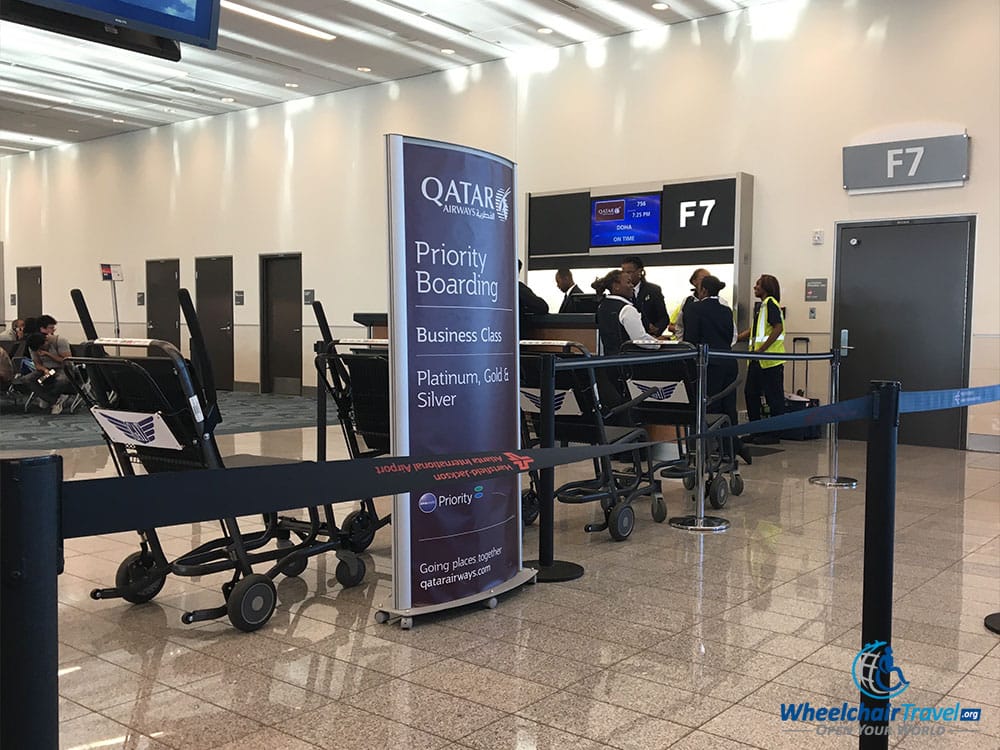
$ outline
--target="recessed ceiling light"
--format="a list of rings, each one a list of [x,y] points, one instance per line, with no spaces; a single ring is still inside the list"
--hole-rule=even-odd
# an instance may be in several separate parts
[[[546,27],[542,27],[537,29],[537,33],[545,35],[553,33],[553,29]]]
[[[172,90],[183,93],[195,93],[196,91],[195,87],[180,85],[170,86]]]
[[[655,10],[661,11],[669,9],[669,5],[665,3],[659,2],[654,2],[651,7]]]
[[[288,29],[326,41],[337,39],[335,35],[283,18],[251,8],[226,0],[221,0],[222,7],[258,20]]]
[[[79,134],[81,132],[77,129],[71,129],[73,128],[69,129],[68,128],[67,132],[75,134]]]
[[[365,66],[359,66],[355,69],[360,72],[365,73],[369,73],[373,70],[369,67]]]
[[[284,87],[292,89],[299,88],[299,84],[292,82],[285,82]]]
[[[447,55],[451,55],[455,54],[455,50],[453,49],[447,48],[443,48],[439,51],[444,54]]]
[[[234,103],[236,100],[232,97],[227,97],[229,96],[225,97],[220,97],[220,101],[224,103]]]
[[[175,113],[175,111],[173,108],[165,107],[164,110],[167,113]]]
[[[112,122],[114,123],[121,124],[125,122],[125,120],[124,119],[116,118],[112,118]]]

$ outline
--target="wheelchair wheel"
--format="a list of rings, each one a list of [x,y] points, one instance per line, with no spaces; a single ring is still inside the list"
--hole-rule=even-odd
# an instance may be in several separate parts
[[[540,512],[540,502],[537,494],[533,489],[523,490],[521,495],[522,513],[522,520],[525,527],[532,525],[538,517]]]
[[[667,506],[663,497],[658,495],[654,495],[651,504],[651,515],[654,521],[658,523],[663,523],[667,517]]]
[[[712,481],[709,486],[709,500],[713,508],[720,509],[725,506],[729,495],[729,486],[725,477],[718,475]]]
[[[734,496],[738,496],[742,494],[745,488],[744,481],[739,473],[731,476],[730,485],[730,493]]]
[[[303,556],[294,559],[285,565],[281,572],[287,577],[297,577],[303,573],[306,570],[308,561],[307,558]]]
[[[155,563],[149,555],[140,551],[131,554],[125,558],[119,566],[115,578],[115,586],[119,589],[133,588],[140,583],[140,588],[130,593],[122,592],[122,598],[131,603],[138,604],[149,602],[162,590],[166,578],[165,574],[150,574]]]
[[[623,541],[628,538],[634,529],[635,521],[634,509],[630,505],[624,504],[620,504],[612,508],[608,518],[608,530],[612,538],[617,541]]]
[[[366,509],[359,509],[348,514],[344,520],[341,530],[346,539],[345,545],[350,550],[357,553],[365,551],[373,542],[376,532],[375,520]]]
[[[251,574],[236,583],[227,601],[227,612],[232,625],[243,632],[253,632],[268,622],[276,607],[276,592],[274,584],[267,576],[259,574]]]
[[[336,580],[345,588],[349,588],[357,586],[363,581],[366,573],[366,566],[363,560],[355,558],[352,560],[341,560],[338,564],[335,573]]]
[[[684,488],[688,490],[692,490],[696,488],[697,482],[697,478],[693,472],[684,476],[682,480]]]

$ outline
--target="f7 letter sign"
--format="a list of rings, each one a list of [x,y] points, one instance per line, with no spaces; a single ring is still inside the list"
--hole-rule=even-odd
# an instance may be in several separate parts
[[[664,250],[683,250],[733,247],[735,240],[736,190],[737,178],[721,179],[668,184],[663,187],[662,210],[661,243]]]

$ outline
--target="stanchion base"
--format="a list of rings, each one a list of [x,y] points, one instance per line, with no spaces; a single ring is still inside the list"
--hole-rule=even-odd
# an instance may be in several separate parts
[[[984,626],[991,631],[1000,635],[1000,612],[986,616],[984,619]]]
[[[673,517],[669,519],[670,526],[676,528],[694,532],[708,532],[717,533],[727,531],[730,525],[729,520],[718,517],[707,516],[699,518],[693,515]]]
[[[850,477],[813,476],[808,479],[809,483],[830,488],[842,488],[855,489],[858,483],[857,479]]]
[[[577,579],[583,576],[585,571],[584,567],[572,562],[556,560],[550,565],[541,566],[538,560],[527,560],[522,564],[526,567],[535,568],[538,572],[535,580],[542,583],[551,582],[563,582]]]

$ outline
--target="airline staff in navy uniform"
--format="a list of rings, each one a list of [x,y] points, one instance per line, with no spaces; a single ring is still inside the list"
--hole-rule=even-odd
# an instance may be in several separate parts
[[[773,275],[762,274],[755,284],[754,293],[761,301],[755,308],[752,327],[739,334],[739,340],[750,340],[749,350],[753,352],[767,352],[775,354],[784,354],[784,321],[780,306],[780,284]],[[784,414],[784,383],[783,360],[754,360],[749,363],[745,388],[745,394],[748,416],[751,421],[759,419],[761,415],[760,399],[763,395],[772,416]],[[779,437],[773,433],[763,433],[752,437],[752,442],[763,445],[779,443]]]
[[[706,344],[713,351],[730,351],[737,336],[732,309],[720,301],[718,294],[725,286],[724,282],[711,274],[700,278],[696,291],[699,298],[684,307],[684,341],[693,345]],[[732,359],[710,358],[707,370],[707,388],[709,396],[716,395],[735,382],[738,376],[738,362]],[[728,415],[731,425],[738,425],[737,397],[735,387],[730,394],[710,404],[707,409],[708,413]],[[743,445],[739,437],[734,437],[734,451],[748,464],[752,463],[752,457]]]
[[[617,354],[625,341],[648,341],[652,343],[663,339],[652,335],[644,329],[640,313],[632,302],[633,288],[629,274],[622,270],[613,270],[604,277],[596,280],[592,285],[597,294],[603,295],[597,309],[598,329],[604,353],[608,355]]]
[[[555,277],[556,286],[564,293],[564,298],[559,309],[559,313],[569,312],[572,306],[572,302],[570,297],[584,294],[583,290],[574,282],[572,272],[568,269],[557,269]]]
[[[522,327],[526,317],[533,315],[547,314],[549,310],[548,303],[533,292],[528,285],[519,280],[518,283],[518,307],[519,315]],[[523,267],[522,261],[518,259],[518,271],[521,271]]]
[[[644,330],[654,336],[660,336],[667,328],[670,322],[662,290],[659,286],[646,280],[643,261],[637,256],[629,256],[623,260],[621,270],[627,274],[634,289],[632,300],[640,312]]]
[[[597,309],[598,330],[604,354],[609,355],[618,354],[623,343],[630,341],[647,341],[655,345],[661,339],[653,336],[644,330],[640,313],[632,302],[633,288],[628,274],[621,270],[612,270],[605,277],[596,279],[592,286],[601,299]],[[622,378],[618,377],[612,382],[613,375],[609,372],[609,368],[601,368],[596,371],[599,391],[606,406],[613,407],[628,400],[626,387]]]

